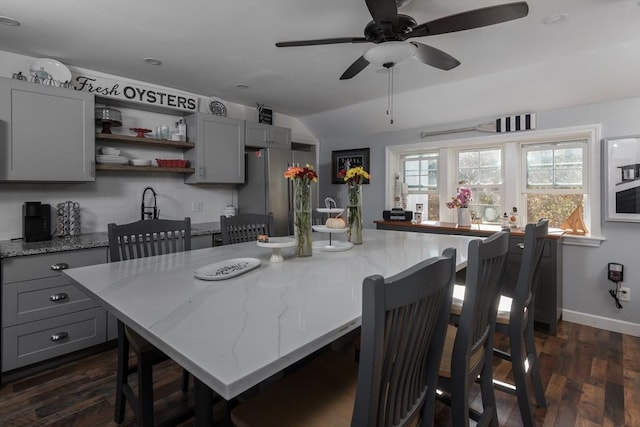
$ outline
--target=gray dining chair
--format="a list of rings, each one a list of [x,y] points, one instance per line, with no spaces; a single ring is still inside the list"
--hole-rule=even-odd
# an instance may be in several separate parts
[[[153,379],[152,368],[154,364],[169,359],[166,355],[118,319],[118,354],[116,378],[116,396],[114,420],[118,425],[124,421],[126,401],[130,404],[140,425],[145,427],[154,425],[153,397]],[[191,250],[191,228],[190,217],[183,220],[168,220],[160,219],[142,220],[127,224],[119,225],[112,223],[108,224],[108,234],[110,262],[114,262]],[[192,409],[175,417],[172,422],[181,422],[193,416]],[[138,386],[137,396],[129,382],[129,377],[137,372]],[[183,369],[182,387],[183,393],[188,390],[189,373]],[[134,351],[136,358],[136,366],[130,366],[129,361],[130,349]]]
[[[307,427],[346,426],[360,427],[430,425],[434,418],[435,387],[449,315],[453,282],[455,277],[456,251],[451,248],[445,250],[442,256],[426,260],[394,276],[385,279],[378,274],[364,279],[362,293],[361,355],[359,365],[347,354],[326,350],[312,360],[232,410],[231,419],[234,425],[240,427],[284,427],[303,426]]]
[[[270,235],[273,231],[273,217],[272,213],[266,214],[247,213],[229,217],[223,216],[220,217],[222,244],[225,245],[252,241],[256,241],[259,235]]]
[[[493,385],[493,340],[497,311],[501,288],[503,284],[509,247],[509,232],[498,232],[484,240],[472,240],[468,246],[468,257],[465,286],[464,302],[459,316],[452,312],[452,324],[448,326],[438,380],[438,389],[445,392],[437,398],[451,406],[451,417],[453,427],[469,426],[469,417],[473,418],[482,426],[487,425],[498,426],[495,396]],[[476,381],[480,382],[483,412],[469,411],[469,390]]]
[[[509,339],[509,352],[494,348],[494,355],[512,363],[512,370],[515,387],[507,384],[494,383],[495,389],[517,395],[523,426],[532,427],[536,425],[533,409],[530,398],[530,391],[526,376],[529,376],[535,394],[537,406],[543,408],[547,407],[544,394],[535,344],[534,327],[534,310],[537,280],[536,275],[545,246],[546,237],[548,233],[548,220],[543,219],[534,224],[527,224],[525,228],[524,247],[519,247],[522,251],[515,287],[505,286],[502,293],[502,300],[511,299],[511,304],[501,304],[497,315],[496,326],[496,333],[508,335]],[[525,370],[525,360],[529,366]]]

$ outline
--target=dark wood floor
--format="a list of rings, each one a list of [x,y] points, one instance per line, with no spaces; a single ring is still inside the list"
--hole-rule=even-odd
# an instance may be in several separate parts
[[[536,409],[537,426],[568,426],[640,427],[640,338],[623,335],[561,321],[557,337],[549,336],[540,331],[536,333],[544,386],[548,403],[548,410]],[[0,386],[0,426],[113,426],[115,349],[110,349],[77,361]],[[192,404],[193,394],[191,390],[186,396],[180,392],[181,369],[169,360],[158,366],[154,372],[156,383],[156,411],[161,421]],[[500,426],[521,426],[520,415],[515,397],[496,391]],[[496,360],[495,377],[503,379],[510,378],[510,365]],[[448,426],[446,407],[438,406],[438,425]],[[123,427],[136,425],[132,412],[128,409]],[[505,345],[507,341],[501,340],[497,345]],[[479,403],[477,395],[474,405]]]

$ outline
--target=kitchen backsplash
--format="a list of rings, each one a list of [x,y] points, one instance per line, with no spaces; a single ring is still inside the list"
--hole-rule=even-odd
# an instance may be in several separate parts
[[[161,219],[174,219],[190,216],[193,223],[218,221],[226,205],[231,204],[235,201],[235,191],[232,185],[215,185],[197,186],[184,184],[182,175],[161,174],[153,175],[142,175],[132,174],[128,176],[99,173],[95,182],[74,184],[64,183],[0,183],[0,240],[22,237],[22,204],[27,201],[39,201],[52,205],[52,218],[55,218],[55,205],[61,202],[71,200],[79,203],[81,210],[81,233],[98,232],[106,232],[108,222],[127,223],[140,219],[140,210],[142,199],[142,193],[145,187],[152,186],[158,195],[157,201]],[[202,212],[192,212],[193,203],[202,203]]]

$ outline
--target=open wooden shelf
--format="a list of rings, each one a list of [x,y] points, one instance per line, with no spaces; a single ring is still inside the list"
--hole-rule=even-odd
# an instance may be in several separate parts
[[[175,141],[144,137],[144,138],[133,136],[114,134],[97,133],[95,137],[96,140],[118,143],[133,144],[160,147],[185,149],[194,148],[195,144],[191,142]]]
[[[122,172],[125,171],[139,172],[168,173],[175,173],[190,174],[195,172],[195,168],[174,168],[164,167],[142,166],[116,165],[108,164],[96,164],[96,171]]]

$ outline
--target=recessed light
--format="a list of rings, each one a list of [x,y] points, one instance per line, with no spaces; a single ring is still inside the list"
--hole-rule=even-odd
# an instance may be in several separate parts
[[[234,85],[236,86],[235,87],[242,89],[248,89],[250,85],[242,83],[238,83]]]
[[[143,59],[145,63],[156,66],[163,64],[161,63],[163,62],[158,59],[151,57],[147,57]]]
[[[563,22],[567,20],[568,18],[568,14],[566,13],[562,13],[564,14],[557,14],[548,16],[543,19],[543,23],[548,24],[553,24]]]
[[[0,24],[16,27],[21,25],[20,22],[12,18],[5,16],[0,16]]]

